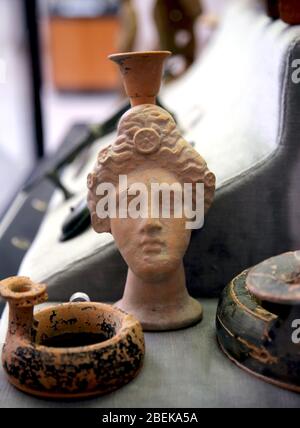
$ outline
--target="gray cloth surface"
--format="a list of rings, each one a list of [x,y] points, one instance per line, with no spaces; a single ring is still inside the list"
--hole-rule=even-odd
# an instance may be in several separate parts
[[[18,391],[7,383],[2,367],[0,371],[0,407],[71,407],[110,408],[153,407],[160,408],[165,407],[186,408],[195,407],[268,407],[272,408],[283,407],[300,408],[300,394],[292,393],[257,379],[237,367],[224,356],[217,345],[215,333],[215,315],[217,303],[215,299],[206,299],[202,301],[204,308],[204,320],[194,327],[178,331],[159,333],[145,333],[146,353],[144,366],[138,377],[126,386],[107,396],[77,402],[49,401],[34,398]]]

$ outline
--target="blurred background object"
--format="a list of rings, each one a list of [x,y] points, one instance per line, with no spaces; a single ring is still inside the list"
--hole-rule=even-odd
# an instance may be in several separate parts
[[[300,24],[300,1],[298,0],[279,0],[279,4],[280,18],[287,23],[291,25],[296,25]]]
[[[160,48],[159,32],[155,22],[155,12],[156,0],[114,0],[110,2],[103,0],[84,1],[80,0],[39,0],[40,12],[41,50],[44,82],[42,94],[43,110],[45,121],[45,153],[54,153],[63,140],[68,128],[77,122],[99,123],[113,115],[120,106],[118,105],[121,86],[116,68],[106,59],[107,53],[111,53],[138,50],[151,50]],[[228,0],[202,0],[203,14],[194,23],[194,39],[195,45],[188,57],[195,57],[199,55],[213,34],[218,21]],[[180,60],[180,54],[168,64],[170,74],[178,75],[186,69],[185,59]],[[192,0],[193,8],[189,6],[186,13],[190,16],[198,15],[200,0]],[[186,42],[189,37],[185,32],[179,34],[179,44]],[[103,22],[109,23],[109,34],[103,32]],[[169,32],[172,23],[169,19],[164,28]],[[57,71],[60,77],[58,82]]]
[[[40,82],[39,64],[37,55],[36,34],[36,13],[33,2],[23,2],[23,0],[0,0],[0,15],[1,19],[0,32],[0,178],[1,182],[0,201],[0,219],[15,195],[31,172],[37,161],[43,154],[43,142],[39,94]]]
[[[141,2],[137,0],[122,0],[120,17],[121,29],[118,46],[118,52],[128,52],[136,50],[169,50],[174,54],[168,63],[167,70],[170,78],[178,77],[191,65],[205,43],[205,41],[208,37],[208,32],[212,32],[216,27],[218,23],[218,19],[216,14],[211,12],[216,5],[222,4],[221,0],[145,0]]]
[[[269,16],[275,19],[278,19],[279,17],[279,0],[266,0],[267,6],[267,11]]]
[[[159,37],[159,49],[172,51],[174,57],[172,58],[180,57],[182,63],[182,67],[178,74],[182,74],[194,61],[196,54],[196,46],[195,25],[196,21],[202,13],[202,8],[200,0],[156,0],[154,10],[154,18]],[[168,70],[171,78],[175,77],[174,73],[170,70]]]
[[[120,27],[118,16],[119,4],[118,0],[87,0],[83,1],[73,0],[51,0],[49,4],[49,42],[53,80],[56,90],[107,90],[116,88],[117,80],[117,72],[107,59],[107,55],[116,50],[116,43]]]
[[[134,51],[136,38],[137,34],[137,28],[138,26],[137,17],[132,0],[121,0],[120,18],[120,22],[121,26],[117,44],[118,52],[127,52]]]
[[[164,36],[155,21],[156,0],[0,0],[0,177],[2,181],[0,196],[0,278],[16,274],[23,258],[33,241],[46,212],[54,190],[53,183],[65,193],[65,197],[74,192],[63,177],[71,162],[79,176],[89,156],[89,151],[97,138],[114,130],[120,113],[127,105],[120,101],[118,72],[112,63],[106,59],[107,54],[119,51],[146,50],[158,49]],[[194,1],[185,3],[189,6],[185,11],[193,25],[195,47],[190,55],[196,57],[209,39],[228,0],[202,0],[203,13],[198,20],[200,8],[196,2],[196,9],[189,9]],[[181,45],[188,41],[188,37],[181,34],[179,38]],[[63,230],[68,237],[74,233],[73,227]],[[166,28],[172,27],[172,20],[167,16]],[[43,177],[52,175],[52,184]],[[71,215],[71,220],[78,214],[75,210]]]
[[[265,0],[266,2],[268,15],[275,19],[281,19],[285,22],[291,25],[296,25],[300,24],[300,0]]]

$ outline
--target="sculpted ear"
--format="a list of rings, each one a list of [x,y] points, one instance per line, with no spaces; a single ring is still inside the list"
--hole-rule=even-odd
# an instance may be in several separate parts
[[[111,233],[110,223],[110,219],[108,218],[104,219],[100,219],[97,215],[97,213],[93,213],[91,216],[91,221],[93,229],[98,233],[102,233],[104,232]]]
[[[110,224],[110,219],[108,218],[103,218],[105,219],[100,218],[97,214],[96,207],[96,202],[94,198],[93,194],[90,190],[88,193],[87,203],[91,216],[91,223],[93,228],[97,233],[101,233],[106,232],[111,233]]]

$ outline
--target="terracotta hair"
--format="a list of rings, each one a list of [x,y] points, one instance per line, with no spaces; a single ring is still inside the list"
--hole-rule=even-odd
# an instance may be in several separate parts
[[[208,169],[205,161],[191,145],[183,139],[177,128],[174,120],[168,112],[155,105],[140,105],[129,110],[121,119],[118,126],[118,135],[116,141],[111,145],[99,152],[94,170],[87,178],[88,190],[88,204],[94,229],[98,232],[110,232],[109,219],[101,219],[97,216],[96,207],[101,196],[96,196],[96,189],[100,183],[111,183],[117,186],[120,174],[127,174],[140,168],[155,168],[159,167],[175,174],[181,183],[204,183],[205,189],[205,213],[211,204],[215,189],[215,177]],[[138,132],[145,132],[151,135],[152,145],[148,151],[138,137]]]

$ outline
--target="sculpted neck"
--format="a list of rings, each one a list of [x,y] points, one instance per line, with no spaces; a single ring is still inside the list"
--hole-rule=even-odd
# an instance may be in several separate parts
[[[167,275],[167,278],[162,279],[157,276],[153,282],[143,280],[136,276],[129,268],[123,298],[115,305],[126,312],[133,314],[142,324],[144,330],[149,331],[162,331],[183,328],[196,323],[202,318],[202,307],[198,301],[190,297],[187,291],[183,264],[182,262],[177,270]]]
[[[155,278],[155,281],[150,281],[148,282],[140,278],[133,273],[131,269],[128,270],[127,279],[123,299],[124,304],[129,307],[136,306],[147,306],[151,310],[159,309],[162,305],[165,309],[166,305],[169,307],[182,304],[189,296],[186,287],[185,275],[183,263],[181,263],[180,267],[166,278],[163,279]]]
[[[25,308],[15,306],[13,303],[9,303],[9,326],[7,334],[7,342],[10,336],[16,337],[28,340],[31,340],[31,332],[33,325],[33,306],[29,307],[23,307]]]

